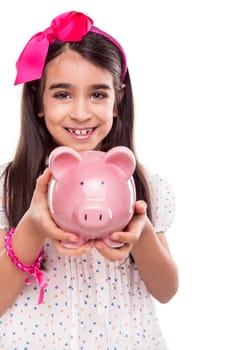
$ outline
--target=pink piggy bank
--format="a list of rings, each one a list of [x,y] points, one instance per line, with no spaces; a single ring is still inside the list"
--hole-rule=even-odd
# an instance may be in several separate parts
[[[77,234],[77,243],[72,243],[62,242],[64,246],[70,248],[80,246],[89,240],[96,239],[101,239],[110,247],[120,247],[122,243],[110,239],[110,235],[116,231],[122,231],[127,225],[133,216],[136,197],[135,184],[132,175],[135,169],[136,161],[132,151],[126,147],[121,146],[115,147],[107,152],[97,151],[86,151],[78,152],[68,147],[60,146],[53,150],[49,158],[49,165],[52,175],[48,191],[48,201],[49,209],[54,220],[58,226],[67,231],[72,232]]]

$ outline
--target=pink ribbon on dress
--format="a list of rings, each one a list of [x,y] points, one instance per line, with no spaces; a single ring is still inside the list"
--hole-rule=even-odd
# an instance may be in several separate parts
[[[61,14],[52,20],[50,27],[49,27],[42,32],[40,32],[31,37],[19,57],[16,64],[17,74],[14,85],[30,81],[36,80],[41,78],[49,46],[49,44],[54,42],[56,39],[64,42],[81,41],[83,37],[89,32],[94,21],[89,17],[80,12],[72,11]]]

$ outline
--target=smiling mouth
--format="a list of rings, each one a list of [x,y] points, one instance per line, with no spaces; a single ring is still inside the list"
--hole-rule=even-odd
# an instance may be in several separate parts
[[[79,136],[86,136],[88,135],[95,130],[94,126],[93,128],[79,129],[74,129],[66,128],[69,133]]]

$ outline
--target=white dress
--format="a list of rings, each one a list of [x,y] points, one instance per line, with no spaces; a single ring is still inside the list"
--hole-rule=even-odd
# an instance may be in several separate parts
[[[15,350],[118,350],[166,350],[167,346],[161,333],[155,307],[155,301],[148,292],[138,271],[137,266],[129,261],[111,262],[104,258],[94,249],[80,257],[60,256],[48,240],[45,245],[47,276],[48,285],[45,290],[43,303],[38,305],[39,288],[37,284],[33,282],[28,286],[25,285],[14,304],[0,319],[0,349]],[[169,184],[159,176],[148,174],[148,178],[153,190],[153,201],[154,205],[153,220],[155,232],[166,231],[173,221],[175,206],[174,194]],[[8,229],[2,206],[2,187],[3,179],[0,181],[0,228]]]

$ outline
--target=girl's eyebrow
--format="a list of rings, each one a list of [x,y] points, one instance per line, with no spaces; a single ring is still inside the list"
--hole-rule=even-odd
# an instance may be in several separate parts
[[[51,90],[61,88],[68,89],[72,88],[72,85],[67,83],[54,83],[49,86],[49,90]]]
[[[49,86],[49,90],[57,89],[61,88],[66,89],[71,89],[75,86],[74,85],[67,83],[54,83]],[[111,86],[110,86],[106,84],[94,84],[90,86],[90,89],[95,90],[110,90],[112,89]]]
[[[95,84],[90,87],[93,89],[98,90],[102,89],[107,90],[111,90],[111,87],[109,85],[105,84]]]

